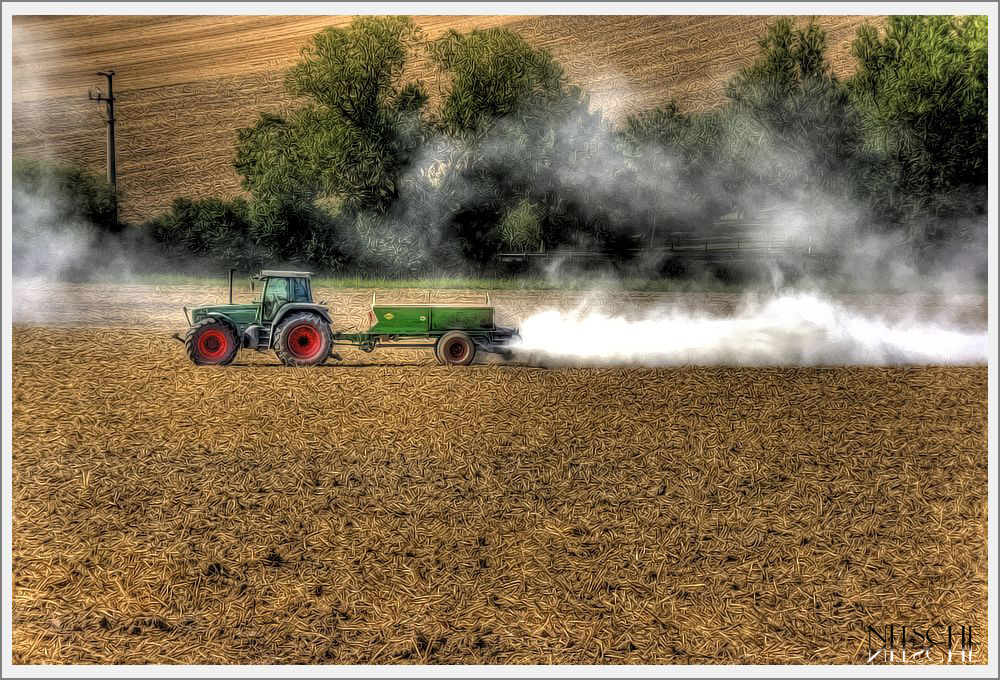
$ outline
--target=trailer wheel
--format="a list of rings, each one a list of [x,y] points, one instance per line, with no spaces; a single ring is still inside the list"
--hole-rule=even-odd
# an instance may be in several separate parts
[[[449,365],[467,365],[473,361],[476,351],[476,347],[472,340],[466,333],[459,331],[452,331],[442,336],[437,343],[435,350],[439,363]]]
[[[329,326],[321,317],[308,312],[300,312],[288,316],[277,328],[274,346],[277,356],[285,364],[291,366],[303,366],[322,364],[329,355],[332,339]]]
[[[235,333],[229,324],[217,318],[208,317],[189,328],[184,342],[190,360],[197,365],[226,365],[232,362],[238,352],[239,344]]]

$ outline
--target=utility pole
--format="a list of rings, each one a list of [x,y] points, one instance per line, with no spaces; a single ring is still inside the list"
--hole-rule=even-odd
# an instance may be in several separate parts
[[[96,75],[104,75],[107,80],[107,96],[103,95],[100,89],[89,91],[89,99],[100,102],[105,102],[106,108],[107,138],[107,179],[115,194],[115,218],[117,222],[117,184],[116,161],[115,126],[113,82],[114,70],[96,72]]]

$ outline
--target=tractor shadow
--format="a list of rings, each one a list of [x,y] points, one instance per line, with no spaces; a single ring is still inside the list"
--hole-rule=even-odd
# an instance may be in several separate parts
[[[320,370],[390,368],[446,368],[459,369],[494,368],[498,367],[526,369],[539,369],[548,370],[556,367],[546,362],[540,357],[524,357],[505,360],[491,355],[476,357],[471,364],[464,366],[446,366],[433,361],[406,360],[365,362],[354,360],[344,361],[331,357],[324,363],[303,368]],[[278,360],[261,357],[261,361],[245,360],[235,360],[229,365],[233,367],[267,369],[285,369],[290,367]]]
[[[313,370],[327,370],[341,368],[395,368],[418,367],[423,366],[426,364],[394,362],[396,363],[326,363],[318,365],[303,367]],[[283,369],[292,368],[279,362],[271,363],[234,362],[229,365],[235,367],[246,367],[276,369]]]
[[[518,369],[551,369],[552,367],[545,364],[513,361],[507,362],[482,362],[476,361],[469,365],[448,367],[435,363],[405,362],[375,362],[369,363],[347,362],[331,362],[302,368],[312,370],[363,369],[383,368],[439,369],[448,368],[455,370],[470,370],[499,367]],[[261,369],[284,369],[291,368],[280,362],[270,362],[262,363],[242,361],[234,361],[228,366]]]

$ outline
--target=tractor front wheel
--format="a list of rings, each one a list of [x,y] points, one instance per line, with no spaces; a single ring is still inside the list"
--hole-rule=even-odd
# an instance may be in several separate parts
[[[471,338],[465,333],[460,331],[452,331],[442,336],[437,343],[435,350],[439,363],[449,365],[467,365],[473,361],[476,351],[475,345]]]
[[[214,317],[209,317],[200,321],[188,330],[185,340],[185,346],[189,357],[195,365],[225,365],[231,363],[237,354],[239,346],[235,333],[229,324]]]
[[[317,315],[307,312],[299,312],[291,315],[282,322],[276,330],[276,336],[274,345],[276,354],[283,363],[290,366],[304,366],[320,364],[324,362],[329,354],[332,340],[329,325]]]

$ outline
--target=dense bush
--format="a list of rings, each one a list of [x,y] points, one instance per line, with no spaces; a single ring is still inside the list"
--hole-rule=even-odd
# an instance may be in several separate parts
[[[147,223],[144,227],[150,236],[170,250],[198,258],[208,258],[225,262],[232,262],[235,266],[252,268],[270,259],[273,254],[266,246],[261,246],[253,237],[248,204],[242,199],[227,201],[212,198],[199,200],[180,198],[174,200],[170,212]]]
[[[63,224],[71,224],[87,230],[116,233],[125,226],[118,220],[116,207],[118,198],[111,186],[101,177],[76,167],[15,158],[12,163],[12,185],[14,190],[12,204],[15,225],[29,222],[28,213],[39,211],[43,202],[47,221]]]

